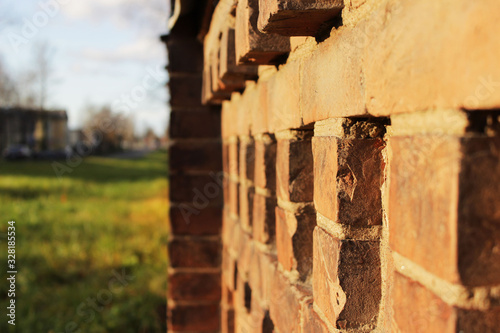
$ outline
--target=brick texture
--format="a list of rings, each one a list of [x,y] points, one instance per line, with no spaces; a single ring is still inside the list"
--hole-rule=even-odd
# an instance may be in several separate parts
[[[277,194],[278,198],[288,201],[295,202],[308,202],[313,201],[313,191],[314,187],[313,172],[312,147],[310,138],[308,132],[303,137],[288,139],[278,140],[276,165],[277,183]]]
[[[381,187],[383,182],[384,163],[381,152],[385,145],[382,139],[344,139],[333,137],[314,137],[313,142],[314,168],[314,202],[318,212],[332,220],[344,224],[359,226],[380,225],[382,221]]]
[[[500,325],[500,86],[499,53],[500,3],[496,1],[374,0],[332,1],[264,0],[176,1],[170,35],[161,37],[170,49],[168,69],[170,73],[169,182],[170,212],[168,318],[169,332],[297,332],[445,332],[497,332]]]
[[[391,244],[394,249],[436,275],[451,282],[474,286],[500,283],[499,254],[493,249],[500,241],[499,229],[494,226],[496,210],[492,207],[498,207],[498,156],[496,152],[500,144],[498,136],[487,138],[465,138],[446,136],[428,136],[398,137],[391,139],[393,162],[391,169],[390,209],[391,229]]]

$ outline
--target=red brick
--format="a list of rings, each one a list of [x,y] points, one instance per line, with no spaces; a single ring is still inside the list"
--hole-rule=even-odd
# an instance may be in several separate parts
[[[255,145],[253,139],[250,139],[245,141],[241,141],[239,147],[239,175],[241,179],[247,179],[253,181],[254,177],[255,153]]]
[[[313,201],[314,180],[313,177],[313,162],[311,142],[310,137],[306,137],[302,139],[296,139],[290,140],[286,139],[278,140],[276,165],[277,181],[277,195],[279,199],[294,202],[309,202]]]
[[[229,219],[234,221],[234,222],[230,231],[229,237],[230,237],[224,244],[224,246],[227,246],[230,250],[235,251],[235,255],[237,259],[238,258],[240,257],[240,251],[244,249],[245,244],[242,243],[246,241],[246,238],[244,237],[244,233],[241,227],[240,223],[232,219]]]
[[[221,332],[224,333],[234,333],[235,331],[235,313],[234,309],[230,308],[222,308],[221,311]]]
[[[246,85],[244,93],[240,95],[241,97],[239,100],[238,105],[237,118],[235,126],[239,136],[243,136],[246,141],[251,132],[252,122],[252,111],[256,104],[256,101],[254,100],[256,93],[255,86],[252,82],[246,81]],[[251,91],[248,93],[246,92]]]
[[[222,272],[223,280],[223,285],[224,283],[226,289],[231,292],[235,290],[236,286],[235,284],[236,264],[235,260],[233,259],[229,253],[228,249],[226,248],[223,252]],[[232,304],[232,300],[231,302],[228,304]]]
[[[268,121],[270,129],[269,130],[274,133],[283,130],[302,127],[302,120],[299,99],[300,82],[299,78],[300,74],[300,61],[292,61],[283,66],[278,72],[269,79],[267,90]]]
[[[300,292],[296,287],[292,286],[287,278],[280,272],[277,269],[273,278],[272,291],[270,303],[270,314],[275,327],[281,332],[285,332],[296,333],[300,332],[301,303],[300,302],[302,298],[306,296],[306,295]]]
[[[257,28],[258,10],[258,0],[242,0],[238,2],[236,13],[236,41],[235,45],[236,53],[236,59],[238,63],[259,64],[265,65],[266,64],[280,63],[282,56],[290,51],[290,45],[289,38],[277,35],[261,33]]]
[[[252,135],[253,135],[271,132],[269,131],[270,125],[268,122],[268,110],[269,108],[267,104],[268,100],[267,89],[268,91],[268,80],[260,78],[257,84],[253,90],[246,90],[245,94],[249,93],[254,100],[251,110],[251,131]]]
[[[410,137],[395,137],[391,139],[392,158],[391,163],[389,202],[389,218],[391,222],[390,243],[393,249],[421,266],[428,271],[450,282],[473,286],[500,284],[500,253],[494,250],[500,243],[500,229],[493,227],[499,222],[497,208],[500,204],[498,184],[500,180],[499,158],[497,152],[500,148],[500,136],[463,138],[440,135],[422,135]]]
[[[225,174],[228,175],[230,174],[230,170],[229,153],[230,146],[229,143],[225,142],[223,142],[222,147],[222,169]]]
[[[170,176],[170,182],[169,187],[170,193],[169,197],[172,202],[181,203],[189,203],[199,210],[205,209],[206,207],[222,204],[222,182],[218,174],[199,175],[201,174],[193,175],[172,173]]]
[[[436,333],[450,333],[455,332],[456,314],[452,307],[445,303],[435,295],[427,290],[420,284],[396,273],[394,277],[393,303],[394,319],[394,323],[401,329],[409,333],[423,332]]]
[[[236,61],[235,46],[235,30],[228,27],[223,29],[221,39],[220,58],[219,77],[223,80],[240,80],[244,82],[246,80],[253,80],[258,78],[258,67],[254,66],[238,65]]]
[[[381,187],[384,179],[384,163],[382,153],[386,143],[381,139],[343,139],[332,137],[313,137],[314,170],[314,203],[319,213],[332,220],[340,223],[357,226],[380,225],[382,221]]]
[[[277,145],[273,135],[264,135],[263,140],[255,140],[255,165],[254,169],[255,175],[255,186],[257,187],[269,189],[272,191],[276,191],[276,153]]]
[[[495,307],[485,310],[463,309],[451,306],[443,301],[436,295],[428,290],[421,284],[396,272],[394,278],[393,301],[394,324],[393,330],[399,329],[409,333],[435,333],[474,332],[484,332],[493,333],[498,331],[498,326],[500,323],[500,307]]]
[[[253,212],[253,234],[254,240],[259,242],[268,244],[273,242],[275,238],[275,217],[276,197],[267,197],[261,194],[256,193],[254,197]]]
[[[201,43],[197,40],[193,38],[192,39],[186,38],[168,38],[167,43],[169,60],[168,69],[169,72],[186,72],[199,73],[203,68],[203,48]],[[186,53],[190,55],[190,57],[185,57]]]
[[[257,255],[257,251],[255,247],[253,242],[248,234],[242,229],[239,229],[241,234],[238,240],[238,256],[237,265],[239,274],[244,277],[245,281],[248,282],[249,280],[249,272],[253,270],[254,257]]]
[[[336,17],[344,6],[343,1],[339,0],[329,1],[316,0],[310,1],[284,0],[259,0],[259,11],[258,26],[259,30],[268,33],[275,33],[287,36],[314,36],[325,24],[325,22],[331,20]]]
[[[312,301],[306,303],[303,309],[302,313],[301,328],[301,332],[329,333],[329,330],[325,323],[321,320],[314,310]]]
[[[235,140],[232,140],[229,144],[229,153],[228,151],[229,159],[229,173],[237,177],[239,176],[239,141]]]
[[[217,73],[212,73],[212,68],[209,66],[205,66],[203,73],[202,83],[201,90],[201,103],[206,104],[222,104],[223,101],[230,99],[231,95],[231,91],[215,91],[212,86],[212,75],[215,75]]]
[[[175,205],[171,203],[170,210],[170,230],[172,234],[177,235],[218,235],[220,232],[222,224],[222,207],[207,207],[200,210],[192,205],[182,204]]]
[[[207,107],[206,109],[196,110],[174,110],[170,113],[169,136],[171,138],[216,138],[220,137],[221,132],[221,124],[220,109],[217,107]]]
[[[461,169],[458,184],[459,188],[458,207],[458,269],[463,283],[476,286],[500,284],[500,223],[500,140],[500,133],[493,137],[465,138],[461,140],[463,158],[461,162]]]
[[[306,280],[312,269],[313,237],[313,231],[316,225],[316,216],[312,208],[295,213],[276,207],[276,242],[278,258],[284,269],[289,271],[294,270],[298,271],[302,280]]]
[[[493,333],[498,332],[498,328],[500,327],[500,307],[496,307],[485,311],[474,310],[470,310],[458,309],[458,315],[457,332],[476,332]]]
[[[170,170],[175,171],[185,171],[189,170],[198,171],[217,171],[222,169],[222,150],[221,143],[217,141],[199,140],[193,141],[189,141],[175,141],[169,148],[169,162]]]
[[[189,238],[184,237],[180,238],[174,238],[169,241],[168,249],[169,251],[169,260],[171,267],[194,267],[198,268],[215,267],[220,266],[221,260],[220,249],[221,245],[219,240],[209,240],[202,238]]]
[[[381,280],[380,269],[379,246],[378,242],[345,240],[338,240],[317,226],[314,231],[313,280],[314,301],[329,321],[331,325],[345,328],[374,327],[376,324],[381,296]]]
[[[226,285],[222,285],[222,290],[221,303],[221,307],[232,308],[234,300],[233,299],[233,291],[228,288],[227,287]]]
[[[253,187],[246,184],[241,183],[239,187],[239,211],[240,221],[244,229],[248,231],[251,230],[253,222],[253,209],[255,192]]]
[[[201,106],[201,95],[202,79],[200,75],[196,74],[179,74],[173,75],[171,74],[169,83],[170,93],[170,105],[173,107],[194,107]]]
[[[363,60],[362,55],[363,47],[364,34],[359,35],[357,30],[344,29],[336,31],[334,35],[318,45],[314,53],[309,58],[304,58],[301,73],[300,108],[303,113],[303,124],[310,124],[320,120],[335,117],[361,116],[367,113],[364,102],[364,91],[361,77]]]
[[[262,302],[265,302],[265,304],[269,304],[272,298],[273,288],[273,278],[276,273],[277,267],[277,259],[275,255],[266,254],[262,254],[258,256],[260,266],[259,264],[260,272],[259,270],[260,278],[260,290],[256,290],[256,294]]]
[[[203,332],[218,331],[220,326],[219,323],[220,313],[218,304],[208,305],[177,305],[173,308],[169,308],[168,313],[168,329],[174,331],[196,331]]]
[[[240,192],[240,185],[238,182],[231,180],[228,181],[229,185],[229,209],[230,213],[234,215],[239,216],[240,210],[239,212]]]
[[[409,2],[401,2],[394,6],[381,6],[373,11],[368,21],[369,25],[363,35],[366,45],[363,51],[363,84],[368,113],[379,115],[425,110],[468,109],[491,109],[500,107],[500,90],[498,86],[500,71],[495,54],[500,53],[500,44],[496,32],[500,16],[500,2],[493,0],[472,3],[466,0],[455,1],[452,9],[445,3],[428,0],[418,0]],[[458,68],[465,69],[457,79]],[[407,29],[416,25],[420,25],[421,29]],[[426,13],[424,19],[419,13]],[[384,67],[383,76],[379,70]],[[474,50],[474,52],[464,52],[464,50]],[[389,11],[390,19],[386,19]],[[462,22],[468,22],[465,27]],[[418,67],[418,73],[413,72]]]
[[[168,284],[169,282],[168,295],[169,300],[178,301],[211,301],[215,302],[221,300],[221,294],[220,273],[196,273],[174,272],[174,273],[169,274]]]

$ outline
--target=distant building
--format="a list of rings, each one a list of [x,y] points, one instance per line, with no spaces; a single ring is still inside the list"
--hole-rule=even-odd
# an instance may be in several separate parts
[[[66,111],[45,111],[16,108],[0,108],[0,151],[14,145],[25,145],[35,151],[58,150],[62,150],[68,145],[68,119]]]

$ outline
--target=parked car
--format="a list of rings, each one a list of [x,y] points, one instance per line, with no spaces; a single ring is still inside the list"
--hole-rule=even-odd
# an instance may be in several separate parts
[[[69,158],[73,155],[72,151],[70,147],[66,147],[65,149],[55,150],[48,150],[37,152],[34,154],[34,158],[36,159],[51,160],[57,160]]]
[[[3,153],[3,157],[6,159],[15,160],[22,159],[26,159],[31,157],[32,153],[30,148],[24,145],[15,145],[9,147],[5,149]]]

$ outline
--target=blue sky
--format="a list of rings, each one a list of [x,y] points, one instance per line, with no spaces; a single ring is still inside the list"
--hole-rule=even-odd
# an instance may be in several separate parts
[[[52,78],[49,84],[47,107],[66,109],[68,111],[70,128],[78,128],[86,118],[86,106],[91,105],[100,106],[105,104],[112,105],[115,110],[133,115],[138,133],[143,133],[149,126],[159,134],[163,134],[167,125],[168,111],[168,97],[164,83],[168,80],[164,68],[166,61],[166,48],[159,40],[159,36],[166,32],[169,0],[0,0],[0,56],[6,65],[10,75],[15,78],[28,70],[34,70],[34,55],[38,44],[48,42],[53,54],[51,62],[53,69]]]

